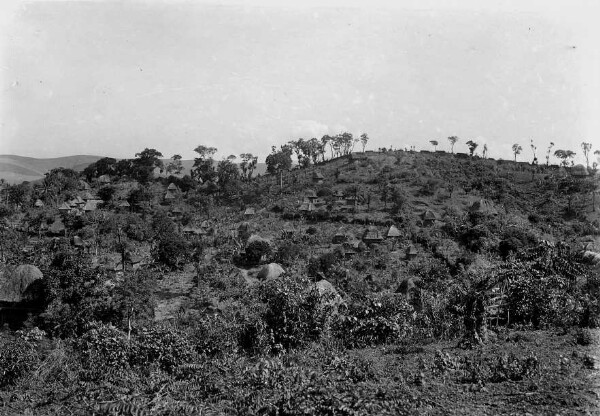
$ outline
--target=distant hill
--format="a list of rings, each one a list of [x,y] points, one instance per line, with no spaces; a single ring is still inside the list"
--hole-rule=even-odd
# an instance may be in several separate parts
[[[34,181],[43,178],[45,173],[55,168],[62,167],[72,169],[77,171],[81,171],[91,164],[105,156],[78,155],[55,158],[38,158],[26,157],[15,155],[0,155],[0,177],[10,183],[20,183],[24,181]],[[184,168],[182,174],[189,174],[194,162],[193,160],[181,160]],[[259,163],[253,175],[262,174],[266,173],[266,164]],[[165,165],[169,163],[170,159],[163,159]]]
[[[23,181],[31,181],[43,178],[45,173],[55,168],[62,167],[81,171],[90,164],[102,158],[102,156],[78,155],[55,158],[38,158],[26,157],[15,155],[0,155],[0,177],[11,183],[19,183]]]

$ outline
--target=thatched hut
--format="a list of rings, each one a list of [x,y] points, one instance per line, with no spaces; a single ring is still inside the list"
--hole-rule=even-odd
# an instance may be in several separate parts
[[[274,280],[278,278],[285,273],[285,271],[282,266],[276,263],[271,263],[266,265],[261,269],[257,275],[258,280]]]
[[[14,267],[6,267],[0,277],[0,304],[6,304],[11,303],[13,304],[35,300],[31,291],[33,282],[43,278],[42,272],[36,266],[27,264]]]

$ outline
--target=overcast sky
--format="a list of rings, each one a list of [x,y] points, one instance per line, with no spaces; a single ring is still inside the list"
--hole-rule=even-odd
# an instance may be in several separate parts
[[[510,146],[517,141],[525,148],[521,158],[531,160],[529,143],[532,138],[541,154],[552,140],[557,147],[575,150],[582,161],[580,143],[585,140],[600,149],[600,68],[598,10],[594,1],[499,1],[491,8],[474,1],[324,1],[292,2],[263,0],[243,3],[232,1],[1,2],[0,13],[0,153],[44,157],[84,154],[130,158],[145,147],[157,148],[167,158],[178,152],[186,159],[194,156],[193,148],[200,144],[218,147],[218,157],[249,152],[265,157],[271,147],[299,137],[308,138],[348,131],[371,136],[370,149],[383,146],[429,148],[429,140],[438,139],[443,150],[448,148],[447,136],[460,136],[456,151],[466,151],[465,141],[472,139],[488,145],[490,157],[512,158]]]

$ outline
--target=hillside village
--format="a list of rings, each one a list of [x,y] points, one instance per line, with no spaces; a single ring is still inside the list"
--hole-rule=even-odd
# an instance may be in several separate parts
[[[367,138],[360,153],[342,143],[330,156],[303,143],[271,149],[265,175],[253,175],[258,159],[249,154],[214,162],[215,149],[199,145],[191,175],[183,174],[175,156],[167,167],[160,163],[161,152],[148,148],[126,162],[102,158],[80,171],[54,168],[39,182],[4,186],[0,192],[1,239],[0,318],[4,326],[0,359],[0,402],[14,414],[124,414],[526,414],[582,414],[600,411],[600,358],[595,351],[599,342],[600,306],[600,193],[597,165],[568,165],[569,156],[557,155],[562,164],[516,162],[495,159],[473,153],[448,152],[439,150],[425,151],[384,149],[366,150]]]

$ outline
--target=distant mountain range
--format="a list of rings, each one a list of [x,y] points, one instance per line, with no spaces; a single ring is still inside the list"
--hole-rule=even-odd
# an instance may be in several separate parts
[[[91,164],[105,156],[78,155],[55,158],[38,158],[26,157],[15,155],[0,155],[0,177],[10,183],[20,183],[24,181],[34,181],[43,178],[45,173],[55,168],[62,167],[72,169],[77,171],[81,171]],[[193,160],[182,160],[183,170],[182,174],[189,174],[194,162]],[[263,163],[259,163],[254,174],[264,174],[267,166]],[[165,165],[169,163],[170,159],[163,159]]]

